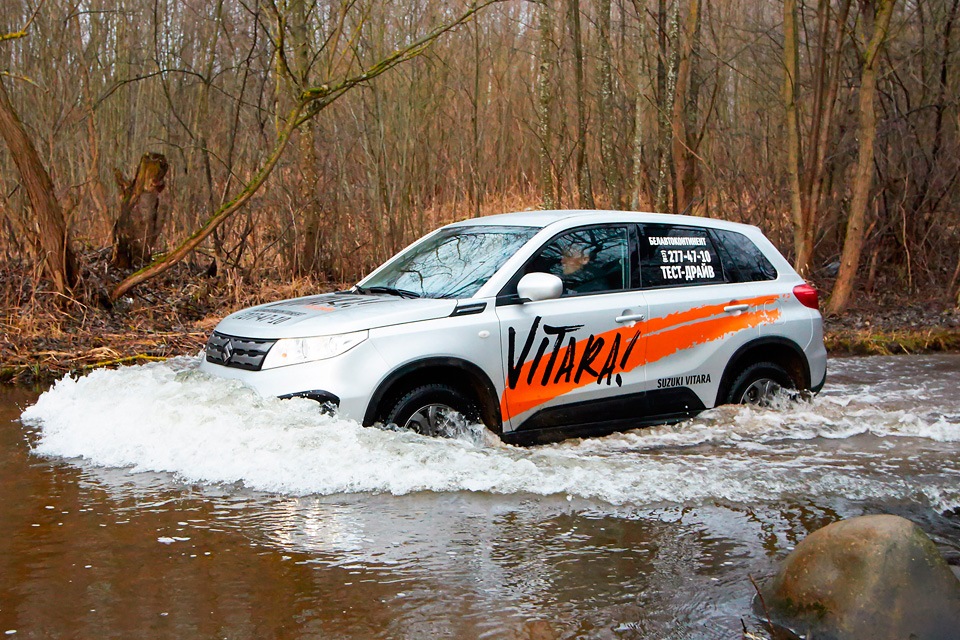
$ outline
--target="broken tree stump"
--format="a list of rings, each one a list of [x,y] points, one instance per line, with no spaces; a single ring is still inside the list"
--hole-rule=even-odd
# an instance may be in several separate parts
[[[133,180],[127,181],[119,169],[115,169],[115,176],[120,193],[120,212],[113,229],[113,265],[119,269],[139,268],[150,261],[160,232],[159,207],[159,197],[165,186],[164,180],[168,169],[168,164],[164,155],[156,153],[147,153],[142,156]]]

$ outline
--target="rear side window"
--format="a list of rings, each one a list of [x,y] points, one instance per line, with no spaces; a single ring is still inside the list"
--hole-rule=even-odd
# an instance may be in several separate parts
[[[778,274],[775,268],[757,246],[746,236],[737,232],[725,230],[714,230],[726,265],[728,279],[732,282],[745,282],[775,280]]]
[[[725,281],[720,259],[713,242],[706,229],[666,224],[643,224],[640,233],[640,264],[642,287],[649,288],[698,285],[720,283]]]

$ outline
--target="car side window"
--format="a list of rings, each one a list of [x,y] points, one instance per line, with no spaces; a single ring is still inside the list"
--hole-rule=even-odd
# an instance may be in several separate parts
[[[724,259],[724,263],[730,267],[727,274],[729,279],[734,282],[747,282],[775,280],[778,275],[775,268],[753,241],[743,234],[733,231],[716,229],[712,231],[717,239]]]
[[[564,284],[563,296],[568,296],[625,290],[630,287],[629,231],[627,227],[591,227],[572,230],[552,239],[528,264],[524,272],[546,272],[560,277]]]
[[[643,288],[653,288],[712,284],[725,282],[724,273],[719,256],[712,240],[706,229],[702,228],[665,224],[642,224],[639,242],[641,282]]]

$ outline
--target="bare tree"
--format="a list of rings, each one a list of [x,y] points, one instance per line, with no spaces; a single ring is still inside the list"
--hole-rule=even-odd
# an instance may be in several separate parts
[[[675,169],[674,191],[675,195],[675,210],[679,213],[686,213],[692,207],[697,179],[697,111],[696,107],[699,93],[698,68],[698,47],[701,18],[701,0],[689,0],[685,22],[683,29],[678,31],[678,56],[672,114],[672,156]]]
[[[70,246],[67,223],[56,194],[53,183],[18,115],[12,104],[1,77],[0,80],[0,132],[19,171],[22,183],[30,201],[37,233],[34,240],[39,247],[44,271],[57,293],[64,294],[75,284],[77,275],[74,254]],[[31,24],[40,8],[39,6],[24,27],[18,31],[0,35],[0,42],[26,37]]]
[[[799,87],[801,71],[798,52],[800,39],[796,0],[785,0],[783,9],[784,21],[784,82],[783,89],[785,112],[787,158],[787,169],[793,230],[794,265],[801,274],[809,276],[811,272],[823,185],[826,173],[826,161],[840,77],[841,51],[846,35],[846,24],[851,0],[841,0],[838,12],[834,12],[829,0],[820,0],[818,6],[818,23],[812,72],[811,126],[807,139],[807,152],[803,151],[804,136],[800,122]],[[832,31],[830,17],[835,15]]]
[[[651,206],[653,199],[648,159],[646,155],[647,146],[645,141],[648,131],[647,123],[651,105],[656,105],[648,56],[638,55],[634,64],[636,75],[636,86],[634,100],[634,135],[631,145],[632,173],[630,206],[634,209]],[[646,53],[646,44],[648,40],[648,30],[646,26],[646,10],[641,0],[633,0],[633,4],[638,20],[640,51]]]
[[[541,195],[541,208],[550,209],[557,207],[557,185],[555,184],[552,154],[552,137],[551,114],[553,103],[553,96],[551,87],[554,58],[553,25],[551,0],[538,0],[537,19],[538,45],[537,104],[537,134],[539,138],[539,171]]]
[[[665,71],[658,107],[660,124],[659,157],[656,198],[656,210],[666,212],[669,202],[671,177],[675,175],[671,151],[673,136],[671,117],[675,105],[679,55],[676,46],[667,47],[667,43],[677,43],[679,35],[679,17],[680,5],[679,0],[675,0],[669,19],[669,35],[666,31],[668,25],[664,23],[666,16],[664,4],[661,0],[660,8],[661,56],[666,59],[670,49],[669,59],[661,63]],[[674,199],[674,211],[677,203]]]
[[[796,254],[795,266],[803,273],[808,270],[808,249],[805,244],[801,187],[801,145],[798,100],[799,44],[797,18],[797,0],[784,0],[783,8],[784,24],[784,80],[783,89],[785,113],[787,172],[789,184],[790,204],[794,230],[794,250]]]
[[[584,78],[584,58],[581,28],[581,13],[580,0],[569,0],[568,6],[570,30],[574,51],[574,62],[575,80],[574,91],[576,95],[577,117],[576,162],[576,171],[578,190],[578,205],[582,208],[594,209],[595,204],[587,154],[586,89]]]
[[[622,208],[620,182],[618,178],[617,160],[614,148],[614,106],[611,37],[611,0],[598,0],[598,29],[600,101],[600,149],[604,181],[608,198],[613,208]]]
[[[864,227],[874,175],[874,147],[876,135],[876,118],[875,103],[878,60],[881,48],[886,40],[895,0],[877,0],[876,5],[870,0],[861,0],[866,29],[872,29],[864,52],[859,95],[859,136],[860,144],[853,188],[853,196],[850,208],[839,273],[827,306],[827,313],[839,314],[844,311],[849,303],[858,269],[865,231]]]
[[[312,86],[303,86],[287,62],[283,28],[284,14],[274,7],[277,29],[274,35],[277,65],[283,76],[297,86],[298,92],[293,98],[293,105],[282,119],[278,116],[279,127],[271,150],[257,172],[235,197],[212,213],[202,225],[174,249],[123,280],[110,293],[110,300],[117,300],[135,286],[167,270],[190,253],[222,223],[245,205],[264,184],[281,158],[294,132],[343,95],[404,62],[419,56],[439,37],[473,17],[477,12],[500,0],[488,0],[472,5],[453,19],[433,29],[411,42],[359,70],[332,81]]]

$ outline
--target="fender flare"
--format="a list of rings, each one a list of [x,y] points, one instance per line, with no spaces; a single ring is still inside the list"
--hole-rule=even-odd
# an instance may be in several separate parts
[[[742,361],[747,353],[758,348],[770,347],[787,348],[795,357],[795,362],[800,363],[800,371],[794,366],[785,367],[791,375],[800,374],[801,378],[798,385],[802,388],[810,388],[812,383],[810,379],[810,366],[808,358],[802,348],[795,342],[787,338],[776,336],[768,336],[755,339],[743,345],[735,351],[728,361],[721,378],[714,406],[718,406],[722,403],[737,372],[743,368]],[[776,358],[768,358],[766,359],[779,364],[784,364]]]
[[[433,369],[456,369],[463,373],[471,383],[471,391],[475,392],[481,405],[481,412],[485,421],[490,428],[502,424],[499,408],[499,396],[493,383],[485,371],[475,364],[461,358],[449,357],[432,357],[409,362],[393,370],[379,383],[369,402],[363,418],[363,424],[369,426],[375,422],[380,405],[393,388],[404,379],[421,372]]]

